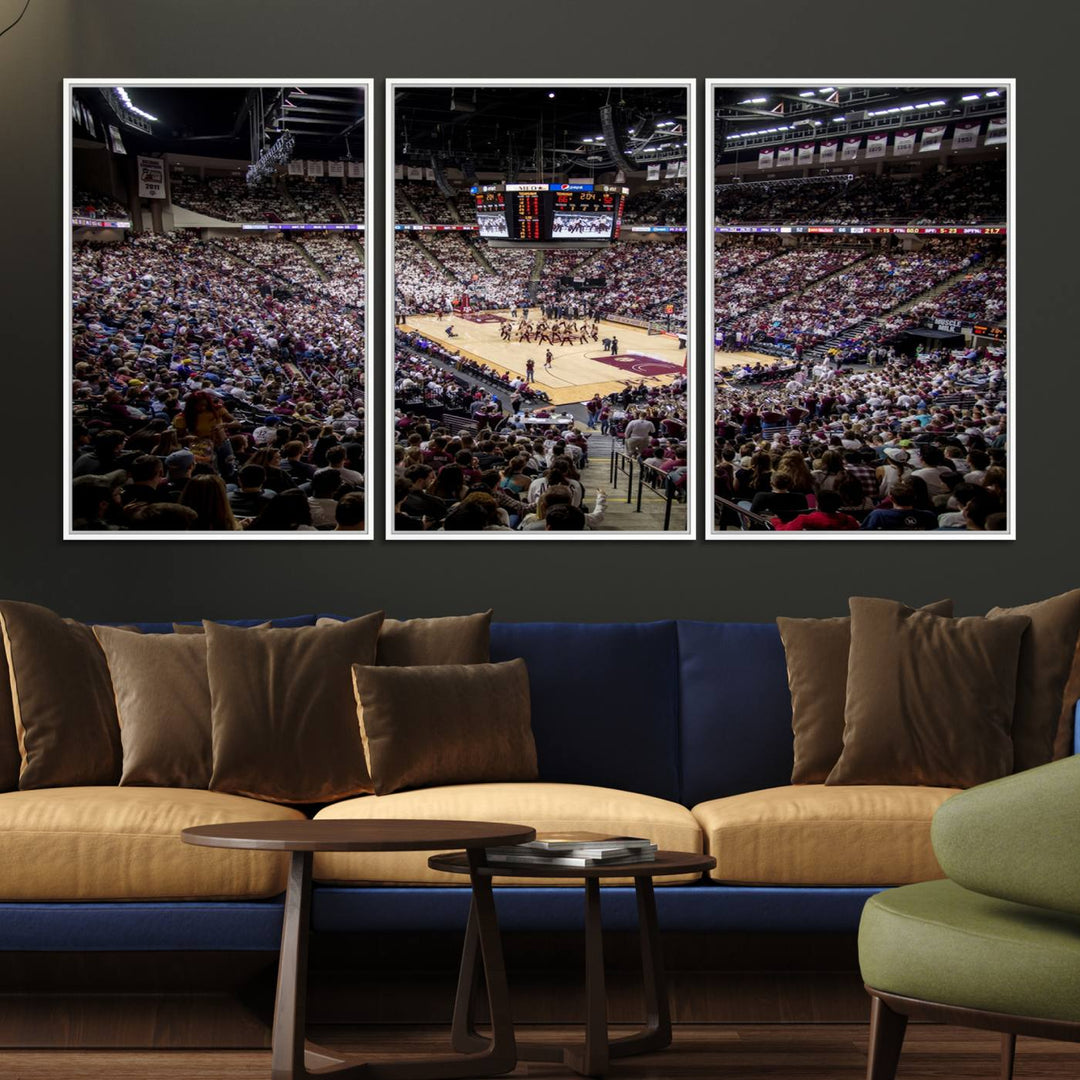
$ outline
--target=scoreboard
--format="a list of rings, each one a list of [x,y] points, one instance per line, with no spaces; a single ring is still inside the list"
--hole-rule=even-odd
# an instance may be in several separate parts
[[[585,241],[611,241],[619,236],[628,188],[604,185],[551,183],[547,184],[507,184],[473,187],[480,236],[492,239],[524,243],[558,244]]]

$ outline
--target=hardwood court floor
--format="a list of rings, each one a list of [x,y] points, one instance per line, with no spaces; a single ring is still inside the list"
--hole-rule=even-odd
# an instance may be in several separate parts
[[[617,336],[620,355],[634,354],[655,359],[682,368],[687,352],[679,348],[677,339],[664,334],[649,335],[646,330],[620,324],[601,322],[598,342],[582,346],[553,346],[503,341],[499,335],[501,323],[474,323],[458,317],[415,315],[409,317],[403,329],[413,329],[445,346],[506,373],[525,376],[526,362],[531,356],[535,363],[534,383],[544,390],[555,405],[588,401],[596,392],[605,395],[620,390],[629,382],[638,385],[643,376],[591,358],[602,354],[602,339],[606,336]],[[664,385],[674,380],[680,371],[645,378],[648,384]],[[545,352],[550,347],[553,353],[552,372],[543,369]],[[445,327],[452,323],[455,333],[453,338],[446,337]]]
[[[866,1068],[867,1029],[866,1025],[677,1025],[672,1047],[662,1052],[614,1062],[609,1076],[638,1080],[862,1080]],[[152,1052],[74,1051],[0,1051],[0,1080],[226,1080],[269,1080],[270,1051]],[[991,1080],[999,1075],[999,1037],[994,1034],[918,1023],[909,1027],[897,1080]],[[444,1052],[449,1042],[446,1027],[325,1028],[314,1033],[323,1046],[379,1060]],[[1017,1045],[1016,1080],[1062,1080],[1080,1075],[1080,1046],[1021,1037]],[[522,1063],[510,1076],[517,1079],[573,1080],[576,1074],[555,1064]],[[578,1036],[578,1028],[531,1027],[518,1030],[529,1039],[566,1043]]]

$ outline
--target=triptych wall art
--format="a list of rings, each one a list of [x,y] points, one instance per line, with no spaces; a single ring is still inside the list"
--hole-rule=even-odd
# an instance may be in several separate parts
[[[555,80],[389,79],[382,116],[371,80],[276,80],[65,81],[64,539],[579,540],[1006,539],[1015,537],[1013,80],[705,80],[701,123],[695,79]]]

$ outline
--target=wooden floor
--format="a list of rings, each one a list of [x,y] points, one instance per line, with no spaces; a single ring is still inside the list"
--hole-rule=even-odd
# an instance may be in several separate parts
[[[860,1080],[865,1075],[867,1028],[862,1025],[725,1025],[676,1027],[674,1042],[666,1051],[615,1062],[609,1076],[638,1080]],[[0,1051],[0,1080],[218,1080],[269,1080],[269,1051],[156,1052],[68,1051]],[[990,1080],[998,1075],[998,1035],[920,1023],[909,1027],[897,1080]],[[446,1051],[447,1028],[375,1027],[369,1028],[328,1028],[312,1033],[322,1045],[377,1060],[393,1060],[396,1055],[413,1056]],[[1017,1045],[1016,1080],[1055,1080],[1080,1076],[1080,1046],[1021,1037]],[[559,1065],[523,1063],[510,1076],[517,1078],[571,1078],[576,1075]],[[529,1039],[566,1043],[576,1037],[574,1028],[528,1028]]]
[[[547,393],[553,404],[560,405],[588,401],[596,392],[605,395],[621,390],[629,381],[638,386],[642,377],[595,359],[603,351],[601,342],[580,346],[552,346],[553,364],[550,373],[542,368],[548,345],[503,341],[499,334],[501,323],[474,323],[457,317],[412,315],[402,329],[412,329],[445,346],[506,373],[525,376],[526,362],[531,356],[535,363],[534,383]],[[601,322],[598,337],[617,336],[620,354],[634,354],[659,360],[682,368],[687,352],[679,348],[677,338],[664,334],[649,335],[646,330],[627,325]],[[644,379],[649,385],[663,385],[675,380],[678,372]],[[454,328],[454,337],[449,339],[443,331],[450,322]]]

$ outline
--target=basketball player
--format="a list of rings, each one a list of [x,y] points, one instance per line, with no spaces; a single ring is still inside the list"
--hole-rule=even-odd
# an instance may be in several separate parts
[[[544,369],[547,371],[552,371],[553,354],[550,348],[546,351]]]

